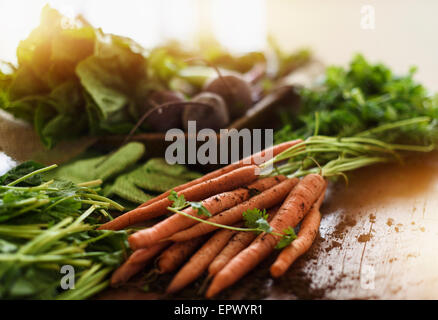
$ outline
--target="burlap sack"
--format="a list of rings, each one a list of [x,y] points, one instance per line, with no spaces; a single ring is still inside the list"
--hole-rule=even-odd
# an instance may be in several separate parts
[[[49,151],[41,143],[39,138],[31,125],[15,118],[1,109],[0,111],[0,153],[2,151],[18,162],[29,160],[34,160],[46,164],[61,164],[78,155],[97,141],[93,138],[83,138],[75,140],[61,142]],[[70,128],[64,128],[67,130]]]

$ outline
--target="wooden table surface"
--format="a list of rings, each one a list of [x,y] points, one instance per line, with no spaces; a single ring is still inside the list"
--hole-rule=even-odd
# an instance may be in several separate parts
[[[438,299],[438,153],[432,153],[410,160],[403,164],[386,164],[362,169],[351,174],[348,187],[343,181],[330,185],[322,210],[323,216],[319,236],[308,253],[296,261],[284,277],[274,280],[269,276],[268,268],[274,257],[264,263],[231,288],[218,297],[228,299]],[[170,278],[166,279],[146,293],[134,288],[142,280],[138,277],[124,288],[106,290],[99,298],[134,299],[185,298],[203,299],[196,291],[201,286],[201,281],[176,296],[166,297],[161,294]]]

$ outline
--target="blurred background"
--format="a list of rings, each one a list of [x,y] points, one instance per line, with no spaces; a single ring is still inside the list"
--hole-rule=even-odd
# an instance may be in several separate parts
[[[428,0],[379,0],[358,1],[344,0],[310,0],[306,1],[288,0],[128,0],[121,1],[110,0],[0,0],[0,11],[2,15],[0,24],[3,31],[0,35],[0,59],[15,62],[15,51],[19,41],[27,37],[30,31],[38,25],[41,9],[47,3],[71,18],[80,13],[95,26],[100,27],[106,32],[129,36],[147,48],[170,39],[176,39],[191,47],[196,46],[200,38],[214,37],[225,47],[234,52],[243,52],[264,49],[268,35],[272,35],[284,49],[290,50],[305,46],[311,48],[318,57],[327,64],[347,64],[354,52],[361,52],[372,61],[382,61],[392,67],[396,72],[405,73],[411,65],[416,65],[420,69],[415,77],[433,91],[438,90],[438,80],[435,76],[435,60],[438,55],[438,45],[434,40],[438,24],[435,14],[438,10],[438,1]]]

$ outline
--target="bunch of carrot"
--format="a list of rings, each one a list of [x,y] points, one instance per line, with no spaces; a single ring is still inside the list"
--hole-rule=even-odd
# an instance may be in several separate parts
[[[155,272],[160,274],[178,271],[167,288],[168,293],[177,292],[208,271],[207,283],[212,280],[205,296],[212,297],[241,278],[272,253],[276,247],[282,250],[270,268],[271,276],[276,277],[283,275],[297,258],[309,249],[318,231],[321,218],[319,209],[323,201],[327,184],[325,178],[336,176],[347,178],[345,172],[374,164],[401,160],[400,152],[428,152],[436,148],[434,144],[422,145],[391,144],[372,136],[423,123],[433,123],[431,118],[419,117],[380,126],[350,137],[331,137],[315,135],[306,139],[286,142],[265,150],[164,193],[133,210],[101,226],[101,229],[118,230],[146,220],[162,216],[170,212],[174,214],[149,228],[138,231],[131,235],[128,240],[134,252],[128,259],[112,276],[111,283],[115,286],[123,283],[140,271],[157,256]],[[293,230],[301,221],[300,229],[297,238]],[[266,169],[274,167],[273,171],[266,175]]]
[[[143,269],[156,258],[156,272],[160,274],[178,271],[167,288],[168,293],[177,292],[208,271],[208,279],[211,283],[206,293],[206,297],[212,297],[241,278],[272,253],[287,229],[294,228],[301,222],[301,227],[297,238],[289,245],[283,248],[271,268],[271,276],[278,277],[283,275],[294,261],[310,247],[319,229],[320,217],[319,208],[323,200],[327,183],[321,175],[311,173],[302,178],[288,178],[282,175],[260,178],[257,161],[269,153],[273,158],[302,141],[298,140],[280,144],[183,185],[176,187],[174,191],[188,201],[198,201],[209,214],[200,216],[198,206],[190,206],[173,214],[149,228],[143,229],[132,234],[128,240],[134,252],[122,266],[112,274],[111,284],[115,286],[125,283],[128,279]],[[165,215],[173,204],[169,191],[101,226],[100,229],[119,230],[143,221]],[[254,233],[243,227],[244,213],[257,209],[266,209],[271,232]]]

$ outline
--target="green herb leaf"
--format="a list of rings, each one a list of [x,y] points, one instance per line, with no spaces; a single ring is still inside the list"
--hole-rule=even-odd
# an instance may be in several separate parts
[[[281,249],[291,244],[293,240],[295,240],[297,237],[295,231],[291,226],[283,231],[283,235],[279,242],[277,243],[276,248],[277,249]]]
[[[179,209],[181,209],[187,206],[187,203],[183,194],[179,195],[178,194],[176,191],[172,190],[170,193],[170,195],[168,197],[169,200],[173,202],[172,204],[172,208]]]
[[[208,210],[202,203],[203,202],[188,202],[192,208],[197,209],[197,213],[199,216],[203,216],[210,217],[212,216],[210,212]]]
[[[245,224],[248,228],[255,229],[259,230],[261,232],[265,232],[269,233],[273,231],[267,220],[268,218],[268,214],[267,214],[265,209],[261,210],[257,208],[253,209],[250,209],[246,211],[242,214]]]

